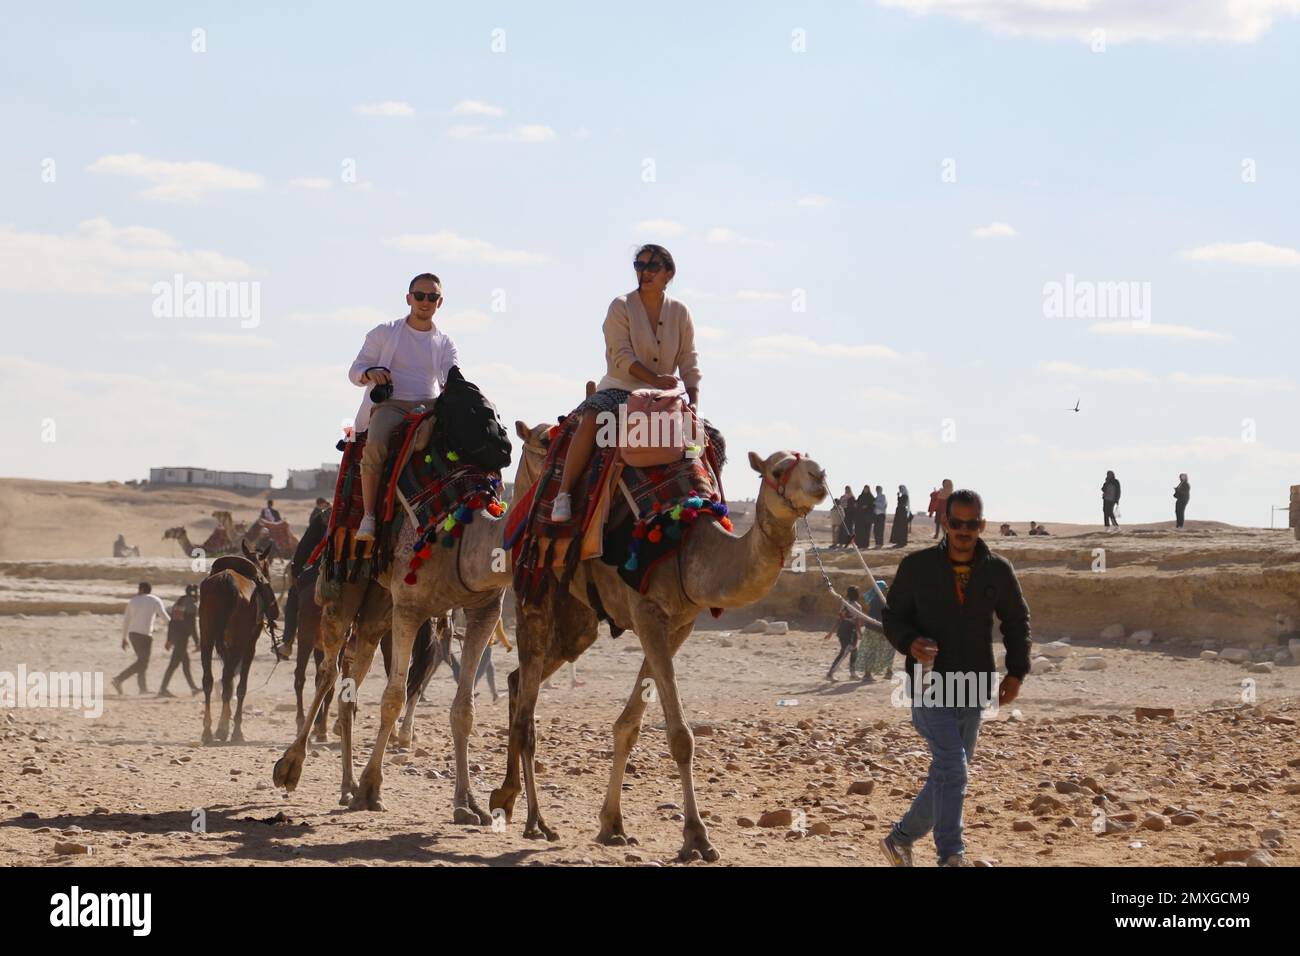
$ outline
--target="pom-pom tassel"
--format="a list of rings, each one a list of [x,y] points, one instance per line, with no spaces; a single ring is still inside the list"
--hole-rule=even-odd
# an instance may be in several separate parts
[[[418,580],[416,573],[412,571],[405,576],[403,580],[408,585],[414,586]]]

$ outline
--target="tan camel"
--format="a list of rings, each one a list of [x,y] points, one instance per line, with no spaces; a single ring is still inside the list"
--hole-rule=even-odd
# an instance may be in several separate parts
[[[540,683],[565,661],[572,661],[594,641],[597,619],[588,593],[591,587],[615,626],[636,632],[645,655],[632,692],[613,728],[614,757],[596,840],[610,846],[635,842],[625,834],[621,808],[623,777],[629,753],[637,741],[646,704],[657,695],[662,702],[670,748],[682,781],[685,823],[680,859],[718,860],[697,808],[693,777],[694,737],[683,712],[672,658],[691,632],[697,615],[707,607],[741,608],[763,597],[774,585],[795,541],[795,523],[830,495],[823,470],[815,461],[782,450],[762,459],[751,451],[748,462],[762,477],[753,526],[743,535],[732,534],[711,520],[696,526],[682,544],[675,562],[666,562],[653,572],[645,595],[626,585],[614,567],[597,558],[581,562],[567,592],[561,594],[553,576],[540,603],[524,604],[516,597],[519,668],[510,678],[511,718],[506,779],[490,798],[491,811],[503,810],[508,822],[518,793],[521,757],[528,810],[525,837],[555,839],[558,835],[542,820],[536,790],[534,714]]]
[[[182,526],[170,528],[165,530],[163,536],[163,540],[176,539],[186,558],[190,558],[194,557],[194,552],[200,549],[190,541],[186,528]]]
[[[340,694],[343,777],[340,802],[354,809],[381,810],[382,762],[387,741],[405,702],[407,677],[415,635],[424,620],[440,617],[456,607],[464,611],[467,627],[463,645],[462,659],[477,663],[499,620],[504,589],[512,583],[508,558],[502,546],[503,517],[494,519],[482,511],[466,526],[456,548],[435,547],[418,572],[416,585],[405,584],[406,560],[416,536],[410,520],[404,522],[394,549],[395,564],[369,585],[347,585],[337,600],[318,599],[322,607],[321,634],[326,663],[318,672],[315,698],[297,737],[273,768],[273,782],[292,792],[300,778],[309,732],[322,699],[332,689],[339,673],[334,665],[349,628],[355,623],[357,639],[353,658],[344,662],[349,683]],[[391,605],[392,665],[380,702],[380,725],[374,750],[359,779],[354,785],[351,741],[352,707],[342,706],[346,695],[351,701],[368,671],[376,645],[389,626]],[[492,818],[480,808],[469,786],[467,746],[474,722],[473,684],[477,666],[463,666],[450,710],[456,769],[453,821],[462,824],[489,824]],[[541,467],[549,427],[540,424],[530,433],[520,421],[515,426],[525,444],[514,487],[515,501],[531,484]]]

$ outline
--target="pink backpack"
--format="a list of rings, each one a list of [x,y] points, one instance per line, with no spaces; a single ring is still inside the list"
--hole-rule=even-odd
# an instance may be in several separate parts
[[[619,422],[619,449],[622,460],[629,466],[643,468],[668,464],[682,460],[691,445],[703,446],[703,432],[681,389],[667,390],[646,388],[633,391],[626,402],[624,419]]]

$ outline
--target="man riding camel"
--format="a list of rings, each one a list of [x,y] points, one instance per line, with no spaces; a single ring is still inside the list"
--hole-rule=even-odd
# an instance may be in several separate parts
[[[381,476],[392,435],[410,410],[422,405],[428,408],[445,385],[451,368],[458,364],[457,351],[452,339],[434,325],[433,316],[443,302],[440,279],[429,272],[412,279],[406,299],[411,311],[406,317],[378,325],[369,332],[348,374],[353,384],[367,389],[354,423],[355,434],[367,433],[360,467],[364,515],[355,537],[362,542],[375,539],[375,508]]]

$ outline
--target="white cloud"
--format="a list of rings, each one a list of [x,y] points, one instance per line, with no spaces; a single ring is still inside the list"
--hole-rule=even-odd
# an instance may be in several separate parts
[[[634,227],[634,232],[651,235],[665,239],[677,238],[686,235],[687,227],[683,224],[674,220],[662,219],[651,219],[637,222]]]
[[[492,320],[488,313],[478,310],[465,310],[457,312],[445,312],[441,310],[436,314],[434,322],[441,329],[451,333],[477,332],[487,329],[492,325]]]
[[[152,185],[137,195],[143,198],[166,201],[197,201],[216,191],[258,190],[264,186],[263,176],[205,161],[168,161],[132,153],[107,155],[100,157],[86,169],[90,173],[117,175],[146,181]]]
[[[830,205],[831,201],[829,198],[818,194],[807,194],[798,199],[796,205],[800,207],[817,208],[822,208]]]
[[[260,335],[235,333],[226,334],[216,333],[192,333],[185,336],[188,341],[198,345],[217,347],[264,348],[273,346],[273,341]]]
[[[849,345],[834,343],[820,343],[808,337],[794,334],[779,334],[752,339],[748,344],[748,357],[755,359],[787,359],[793,354],[825,358],[875,358],[893,360],[899,359],[900,355],[889,347],[872,345]]]
[[[1065,375],[1119,383],[1156,383],[1158,379],[1145,370],[1133,368],[1120,368],[1102,369],[1088,368],[1062,361],[1049,361],[1042,364],[1041,369],[1044,373],[1055,375]]]
[[[385,101],[376,103],[357,105],[354,111],[361,115],[372,116],[397,117],[409,117],[415,114],[414,108],[408,103],[401,101]]]
[[[476,115],[494,117],[500,117],[505,115],[505,109],[479,100],[462,100],[453,107],[452,112],[457,115]]]
[[[1133,41],[1222,40],[1251,43],[1269,31],[1275,19],[1300,14],[1300,0],[877,0],[882,6],[905,9],[916,15],[938,14],[952,16],[1003,34],[1049,38],[1069,38],[1092,43],[1094,30],[1103,30],[1107,44]]]
[[[680,292],[680,297],[705,301],[762,302],[785,301],[789,298],[789,293],[775,291],[753,290],[740,290],[729,293],[717,293],[691,288],[683,288]]]
[[[1097,322],[1088,327],[1088,332],[1110,335],[1130,335],[1169,338],[1178,338],[1201,341],[1216,341],[1232,339],[1230,335],[1214,331],[1173,324],[1148,323],[1144,324],[1130,321]]]
[[[907,396],[898,391],[882,387],[870,387],[858,391],[858,396],[861,400],[869,402],[894,402],[906,400]]]
[[[449,127],[447,132],[450,137],[458,139],[473,139],[491,142],[502,142],[526,144],[534,144],[552,141],[557,137],[554,128],[540,124],[530,124],[520,125],[507,132],[492,132],[488,126],[479,124],[467,124]]]
[[[1220,436],[1197,436],[1186,442],[1166,444],[1146,444],[1138,446],[1118,446],[1090,450],[1086,449],[1053,447],[1049,449],[1050,459],[1061,461],[1152,463],[1167,462],[1181,466],[1190,460],[1220,463],[1227,459],[1246,457],[1259,464],[1292,470],[1300,466],[1300,452],[1279,450],[1260,442],[1248,442],[1240,439]]]
[[[993,222],[988,225],[975,228],[972,233],[975,238],[979,239],[1002,238],[1011,238],[1017,235],[1016,230],[1010,225],[1004,222]]]
[[[372,327],[382,322],[391,321],[401,315],[403,306],[399,303],[389,313],[369,306],[353,306],[324,311],[297,311],[286,315],[287,321],[311,324],[345,324]]]
[[[1194,374],[1182,372],[1175,372],[1166,377],[1169,383],[1182,385],[1212,387],[1226,386],[1256,388],[1278,391],[1288,391],[1293,389],[1293,385],[1287,380],[1282,378],[1248,378],[1223,374]]]
[[[495,265],[511,265],[522,266],[543,264],[550,260],[546,256],[522,250],[505,249],[485,240],[463,237],[453,232],[445,230],[430,234],[407,234],[384,240],[386,244],[404,251],[425,253],[453,262],[476,262]]]
[[[23,232],[9,225],[0,225],[0,290],[106,295],[138,294],[146,297],[155,281],[170,281],[175,274],[182,274],[186,280],[243,279],[257,274],[249,263],[207,250],[184,250],[177,239],[160,230],[139,226],[115,227],[105,218],[82,221],[73,232],[66,234]]]
[[[698,341],[720,341],[727,338],[727,334],[725,330],[714,326],[696,323],[694,326],[695,336]]]
[[[294,187],[311,190],[327,190],[333,188],[333,181],[326,177],[301,177],[289,179],[289,185]]]
[[[730,228],[722,227],[713,227],[706,232],[705,239],[711,243],[750,246],[764,246],[769,247],[773,245],[771,241],[757,239],[741,235]]]
[[[1238,243],[1213,243],[1182,252],[1183,258],[1194,261],[1224,262],[1241,265],[1300,268],[1300,250],[1288,247],[1274,245],[1260,241],[1250,241]]]

